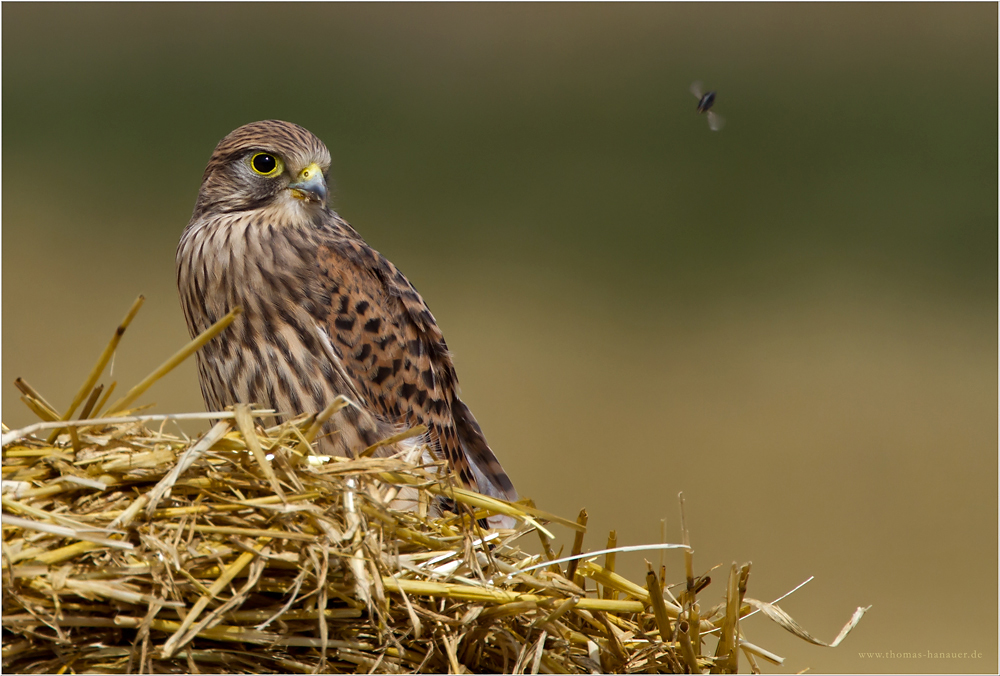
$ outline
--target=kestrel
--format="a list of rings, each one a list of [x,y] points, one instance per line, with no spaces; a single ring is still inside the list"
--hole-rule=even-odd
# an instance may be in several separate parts
[[[465,485],[487,495],[515,501],[517,492],[487,442],[473,414],[458,396],[458,380],[444,337],[425,302],[405,276],[327,205],[330,152],[314,134],[290,122],[271,120],[243,125],[221,140],[207,165],[191,220],[182,235],[176,254],[177,279],[182,307],[190,333],[194,337],[238,305],[244,310],[231,326],[198,352],[199,379],[207,408],[215,411],[236,403],[252,403],[274,409],[284,417],[321,410],[339,394],[356,403],[335,414],[321,434],[319,452],[350,457],[407,426],[423,424],[429,428],[425,440],[436,457],[443,457]]]

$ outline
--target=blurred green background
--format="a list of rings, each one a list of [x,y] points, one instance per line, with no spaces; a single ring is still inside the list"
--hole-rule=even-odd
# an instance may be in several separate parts
[[[453,351],[466,398],[522,494],[567,517],[590,509],[589,548],[600,549],[612,527],[623,545],[657,541],[664,516],[669,540],[679,541],[676,493],[684,490],[698,568],[724,564],[704,599],[721,598],[729,562],[754,561],[749,595],[771,600],[813,574],[816,580],[781,604],[813,634],[830,641],[858,604],[875,606],[838,650],[808,646],[758,616],[744,625],[749,639],[789,658],[779,672],[997,672],[997,656],[997,75],[997,5],[727,5],[700,5],[288,5],[3,4],[2,415],[9,427],[33,421],[11,382],[22,375],[60,409],[67,404],[136,294],[148,299],[116,355],[113,378],[130,387],[187,340],[174,283],[174,253],[214,143],[243,122],[275,117],[301,123],[327,142],[333,157],[333,206],[413,281],[435,313]],[[163,412],[202,410],[193,364],[186,364],[144,397]],[[719,91],[716,108],[728,121],[722,133],[710,132],[687,87],[697,78]],[[862,657],[868,652],[980,652],[970,659]],[[643,555],[618,556],[633,579],[644,573]],[[668,554],[669,580],[682,579],[682,557]]]

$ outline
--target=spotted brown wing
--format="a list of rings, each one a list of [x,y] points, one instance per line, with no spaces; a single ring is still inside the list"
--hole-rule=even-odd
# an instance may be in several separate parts
[[[431,439],[465,484],[483,493],[509,499],[517,499],[512,484],[487,443],[474,417],[457,395],[457,376],[443,336],[433,316],[416,290],[396,267],[368,245],[344,223],[341,230],[350,234],[325,243],[317,253],[321,272],[329,281],[331,311],[326,320],[329,333],[345,370],[371,409],[393,423],[427,425]]]

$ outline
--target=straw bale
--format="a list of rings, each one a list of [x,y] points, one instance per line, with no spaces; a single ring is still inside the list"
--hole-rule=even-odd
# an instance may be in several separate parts
[[[645,585],[636,584],[598,564],[593,554],[552,565],[522,550],[523,538],[546,523],[571,527],[581,537],[585,527],[525,505],[503,503],[454,487],[438,467],[421,466],[398,457],[318,458],[303,453],[299,442],[315,421],[308,417],[268,429],[247,425],[249,414],[221,419],[202,438],[190,440],[138,422],[99,423],[76,428],[77,451],[68,432],[50,442],[29,435],[7,443],[3,459],[3,667],[8,672],[358,672],[672,672],[735,669],[739,617],[762,603],[743,599],[748,568],[737,569],[725,602],[714,612],[694,614],[695,594],[664,598],[662,582],[651,567]],[[482,518],[497,511],[513,515],[521,525],[515,530],[484,531]],[[399,511],[392,500],[403,487],[416,492],[422,511]],[[445,497],[453,510],[429,519],[426,507]],[[711,638],[723,653],[706,650]]]

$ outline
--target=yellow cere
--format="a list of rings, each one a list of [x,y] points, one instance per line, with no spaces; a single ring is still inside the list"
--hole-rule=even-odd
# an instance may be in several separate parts
[[[302,182],[307,182],[322,174],[320,167],[316,163],[312,163],[300,172],[299,179]]]

